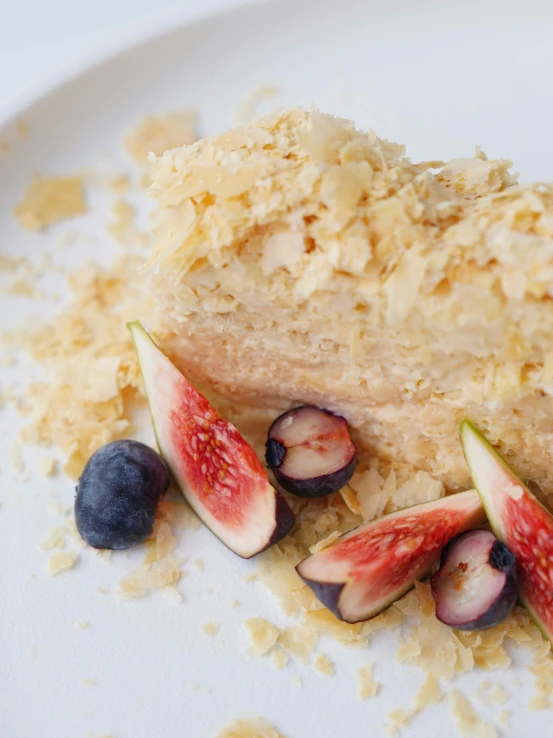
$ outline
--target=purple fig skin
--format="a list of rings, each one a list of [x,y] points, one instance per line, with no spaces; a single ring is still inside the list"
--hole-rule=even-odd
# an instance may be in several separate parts
[[[312,411],[330,416],[345,424],[345,419],[327,410],[313,406],[305,405],[282,414],[274,421],[269,429],[265,457],[267,465],[272,471],[276,480],[281,487],[295,496],[312,499],[329,495],[341,489],[349,482],[355,471],[357,464],[357,452],[353,443],[348,437],[349,442],[353,450],[353,455],[346,465],[331,473],[309,478],[297,479],[289,476],[283,472],[281,468],[285,459],[287,452],[286,446],[278,440],[270,436],[273,430],[285,415],[303,410]]]
[[[257,553],[261,553],[267,550],[286,537],[292,530],[296,522],[296,516],[282,495],[277,490],[275,505],[275,527],[272,535],[266,546]]]
[[[326,583],[318,581],[314,581],[299,575],[302,580],[313,592],[319,601],[340,620],[344,622],[344,618],[339,606],[339,602],[340,596],[346,583]]]
[[[432,576],[430,581],[433,596],[436,603],[436,616],[440,621],[457,629],[466,631],[483,630],[493,627],[505,619],[513,611],[518,599],[518,583],[516,557],[499,539],[494,542],[489,552],[488,565],[497,570],[505,573],[505,583],[501,592],[489,605],[485,611],[475,613],[475,618],[461,624],[448,622],[447,617],[443,611],[447,609],[440,601],[440,575],[443,567],[447,566],[449,554],[453,548],[461,539],[486,529],[475,529],[461,534],[455,537],[448,542],[442,551],[439,570]]]

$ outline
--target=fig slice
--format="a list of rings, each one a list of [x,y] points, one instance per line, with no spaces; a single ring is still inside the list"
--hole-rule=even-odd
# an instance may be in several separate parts
[[[499,541],[491,531],[484,529],[478,529],[463,533],[451,540],[442,551],[440,568],[431,578],[432,593],[436,602],[436,615],[439,620],[450,626],[464,630],[486,629],[495,626],[511,613],[518,599],[516,558],[503,542]]]
[[[357,465],[356,448],[350,437],[345,419],[326,410],[313,406],[301,406],[283,414],[274,421],[269,430],[265,456],[267,464],[272,470],[276,479],[283,488],[298,496],[312,498],[324,496],[340,490],[351,478]]]
[[[295,522],[295,516],[283,497],[270,484],[266,473],[252,448],[243,438],[232,424],[222,419],[205,397],[196,390],[155,344],[139,322],[128,323],[136,350],[150,407],[154,428],[160,451],[184,497],[207,527],[231,550],[243,558],[249,558],[275,544],[289,533]]]
[[[427,577],[446,543],[458,534],[483,523],[485,517],[483,507],[475,490],[468,490],[434,501],[413,506],[390,514],[361,526],[340,537],[334,545],[305,559],[296,567],[299,575],[324,605],[341,620],[351,623],[359,622],[373,617],[404,595],[413,586],[415,581]]]
[[[516,555],[520,595],[521,600],[538,626],[549,640],[553,641],[553,516],[537,499],[498,452],[469,421],[463,420],[460,427],[461,440],[465,456],[475,487],[480,495],[491,526],[495,534]]]

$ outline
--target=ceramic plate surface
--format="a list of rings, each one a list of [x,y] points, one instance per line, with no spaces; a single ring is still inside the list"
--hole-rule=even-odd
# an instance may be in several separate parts
[[[105,234],[113,195],[98,188],[89,192],[90,214],[37,235],[21,229],[11,214],[35,171],[66,174],[107,162],[116,169],[132,168],[117,146],[123,131],[146,115],[192,106],[200,112],[202,134],[211,134],[231,125],[237,104],[261,85],[277,85],[283,92],[264,107],[314,104],[406,145],[414,160],[471,156],[477,143],[492,157],[509,156],[524,181],[553,178],[553,104],[550,89],[553,72],[553,3],[503,0],[451,2],[398,0],[295,0],[246,6],[177,27],[96,62],[77,77],[43,93],[0,127],[0,140],[10,141],[10,151],[0,154],[0,253],[10,257],[21,255],[38,265],[46,252],[57,262],[72,268],[91,259],[109,261],[122,249]],[[72,504],[74,483],[62,476],[47,480],[37,472],[37,461],[51,452],[24,450],[25,472],[15,472],[9,452],[21,420],[9,402],[0,414],[0,735],[4,738],[211,738],[234,717],[260,715],[272,721],[287,738],[362,738],[384,734],[385,715],[393,708],[408,706],[422,680],[421,671],[395,662],[396,634],[380,632],[373,637],[369,650],[346,649],[330,639],[319,647],[336,665],[335,677],[322,676],[311,666],[292,663],[283,671],[274,671],[268,659],[250,657],[242,619],[259,615],[283,627],[289,622],[263,584],[243,581],[255,566],[232,555],[206,530],[181,532],[178,554],[189,558],[188,575],[177,585],[184,601],[178,605],[159,594],[125,603],[116,596],[117,583],[143,556],[142,550],[114,555],[111,566],[85,550],[76,568],[51,579],[45,572],[48,555],[37,545],[61,519],[50,503]],[[468,696],[483,679],[501,682],[512,694],[510,728],[498,728],[501,737],[551,733],[551,715],[526,709],[533,692],[532,676],[522,668],[528,654],[511,651],[515,666],[507,672],[471,673],[457,683]],[[36,283],[48,295],[60,292],[62,302],[40,301],[0,293],[0,328],[8,329],[35,315],[42,319],[60,310],[65,295],[64,276],[48,271]],[[444,703],[418,716],[404,733],[405,737],[457,735]],[[13,366],[0,366],[0,388],[24,386],[41,372],[23,357]],[[378,698],[358,701],[356,670],[369,660],[375,663],[374,677],[383,685]],[[70,248],[58,249],[60,237],[69,229],[82,234]],[[494,721],[501,708],[490,704],[476,707],[484,718]],[[219,623],[218,635],[209,639],[200,630],[207,621]],[[16,130],[20,118],[28,124],[29,134],[23,138]],[[147,207],[140,193],[134,199],[144,218]],[[76,631],[74,621],[89,621],[88,630]],[[206,562],[203,573],[191,564],[196,557]],[[230,609],[233,598],[243,603],[239,610]],[[110,589],[104,596],[94,591],[98,586]]]

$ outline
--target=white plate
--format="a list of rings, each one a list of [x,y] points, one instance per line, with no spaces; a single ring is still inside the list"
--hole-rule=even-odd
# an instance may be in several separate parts
[[[413,158],[442,158],[470,155],[477,142],[492,156],[510,155],[524,179],[550,178],[553,106],[549,92],[553,69],[553,5],[545,0],[445,3],[441,1],[297,0],[246,7],[173,30],[104,60],[69,83],[49,91],[3,126],[0,137],[12,141],[11,152],[0,155],[0,250],[7,255],[25,254],[33,260],[49,249],[74,266],[93,257],[109,258],[119,248],[104,235],[110,197],[94,193],[93,213],[74,225],[92,235],[89,244],[60,252],[54,246],[64,225],[43,236],[23,232],[10,216],[34,170],[67,173],[95,164],[103,150],[114,152],[121,132],[144,115],[192,105],[201,111],[203,132],[209,134],[229,125],[236,103],[262,84],[277,84],[284,92],[278,104],[315,104],[327,111],[349,117],[391,139],[407,143]],[[0,736],[14,738],[75,738],[110,734],[117,738],[211,738],[224,723],[237,716],[260,715],[271,719],[288,738],[382,735],[384,717],[391,708],[408,705],[422,677],[419,671],[394,663],[395,635],[375,635],[368,652],[347,650],[330,640],[320,646],[336,663],[337,676],[324,678],[309,666],[273,671],[269,661],[249,657],[241,620],[257,614],[282,625],[288,622],[263,584],[246,584],[242,578],[253,566],[229,554],[207,531],[183,531],[180,554],[206,561],[203,576],[192,565],[179,586],[185,602],[176,607],[160,596],[123,604],[112,594],[120,577],[142,557],[140,551],[115,556],[111,568],[85,552],[77,569],[52,580],[45,573],[46,556],[36,545],[60,519],[50,507],[49,491],[68,504],[73,498],[72,482],[62,478],[47,482],[33,471],[40,452],[27,452],[26,460],[31,480],[25,484],[12,469],[8,452],[19,420],[10,407],[0,414]],[[525,708],[533,692],[531,676],[519,668],[504,674],[474,673],[458,681],[467,693],[485,677],[500,681],[515,693],[507,706],[513,713],[511,727],[502,736],[550,732],[550,715]],[[417,717],[405,736],[456,735],[444,704]],[[11,327],[23,316],[51,313],[59,307],[1,295],[0,327]],[[369,659],[376,663],[375,676],[384,685],[378,698],[361,704],[356,698],[356,669]],[[14,369],[1,368],[0,385],[29,378],[35,369],[22,359]],[[214,640],[201,635],[201,625],[209,620],[221,623]],[[17,135],[15,122],[21,115],[31,128],[27,139]],[[41,281],[49,291],[59,289],[60,277],[52,274]],[[90,630],[76,632],[74,620],[91,621]],[[492,720],[500,708],[489,706],[480,712]],[[110,596],[94,594],[97,585],[111,587]],[[244,602],[240,611],[229,609],[233,597]],[[290,678],[297,673],[304,679],[301,690]],[[512,688],[513,673],[521,678],[521,687]],[[97,680],[95,688],[82,684],[87,677]],[[525,657],[514,653],[518,665]]]

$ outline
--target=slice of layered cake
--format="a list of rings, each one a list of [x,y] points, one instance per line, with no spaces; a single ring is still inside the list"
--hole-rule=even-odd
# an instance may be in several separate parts
[[[363,464],[373,455],[427,471],[453,489],[470,484],[458,437],[458,421],[469,416],[493,440],[500,438],[518,470],[553,490],[553,188],[544,185],[522,186],[509,172],[509,161],[490,161],[479,150],[474,158],[414,164],[404,154],[403,147],[355,129],[352,123],[319,113],[294,109],[163,155],[154,161],[152,191],[157,203],[154,226],[158,238],[151,285],[157,302],[156,335],[188,377],[235,406],[266,415],[263,428],[282,410],[306,402],[337,412],[347,418]]]

